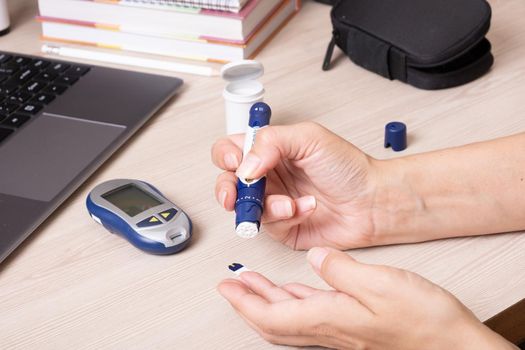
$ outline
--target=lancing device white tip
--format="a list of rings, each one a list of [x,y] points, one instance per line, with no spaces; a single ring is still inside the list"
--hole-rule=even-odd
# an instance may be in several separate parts
[[[237,224],[236,231],[237,235],[243,238],[252,238],[256,236],[259,232],[259,229],[256,223],[250,222],[241,222],[238,226]]]
[[[235,275],[240,276],[240,275],[242,272],[251,271],[243,265],[239,263],[233,263],[228,266],[229,270],[233,272]]]

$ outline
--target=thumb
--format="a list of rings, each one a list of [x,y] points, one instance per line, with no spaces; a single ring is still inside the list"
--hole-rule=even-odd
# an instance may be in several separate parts
[[[380,266],[364,264],[357,261],[345,253],[331,248],[324,248],[314,247],[308,253],[307,258],[316,273],[329,285],[335,289],[348,294],[359,300],[362,304],[370,306],[372,301],[371,296],[376,294],[374,279],[382,280],[383,273]]]
[[[298,160],[308,157],[316,148],[315,145],[322,141],[327,130],[319,124],[312,122],[306,122],[288,126],[269,126],[258,131],[255,142],[251,150],[243,159],[236,173],[238,177],[252,179],[262,177],[270,170],[276,167],[281,159]]]

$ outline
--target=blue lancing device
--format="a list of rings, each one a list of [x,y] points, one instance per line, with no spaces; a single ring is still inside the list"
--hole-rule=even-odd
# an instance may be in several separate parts
[[[251,179],[239,178],[237,184],[237,198],[235,203],[236,223],[235,221],[237,235],[244,238],[251,238],[256,236],[259,232],[263,210],[263,204],[265,192],[266,180],[266,176],[258,179]],[[258,102],[253,105],[250,110],[249,124],[246,132],[243,153],[244,157],[250,151],[256,140],[257,133],[263,128],[269,126],[271,115],[271,109],[266,103]]]

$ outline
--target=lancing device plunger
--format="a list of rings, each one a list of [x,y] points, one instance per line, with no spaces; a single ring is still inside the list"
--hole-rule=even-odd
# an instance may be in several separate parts
[[[251,179],[239,178],[237,184],[237,197],[235,205],[236,221],[236,232],[240,237],[247,238],[255,237],[259,232],[263,210],[263,202],[265,193],[266,177],[256,179]],[[255,142],[257,133],[263,128],[269,125],[271,116],[271,109],[265,102],[258,102],[251,107],[247,131],[246,131],[243,155],[246,156]]]

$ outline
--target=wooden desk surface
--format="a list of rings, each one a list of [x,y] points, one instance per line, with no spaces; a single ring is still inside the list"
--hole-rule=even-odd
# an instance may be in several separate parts
[[[271,347],[246,326],[214,289],[222,278],[231,277],[226,265],[234,261],[241,262],[279,282],[298,281],[319,287],[324,285],[307,266],[304,252],[292,251],[263,235],[251,240],[238,239],[233,231],[233,215],[220,209],[213,196],[215,176],[219,173],[210,162],[210,147],[225,131],[221,92],[224,85],[220,78],[206,78],[179,74],[187,82],[182,92],[100,169],[0,267],[0,329],[2,348],[47,349],[153,349],[255,349]],[[525,2],[521,0],[493,0],[493,24],[489,35],[496,61],[493,70],[480,80],[462,87],[441,91],[424,91],[384,79],[357,67],[342,57],[330,72],[321,72],[320,67],[330,35],[329,8],[306,0],[303,9],[257,57],[265,65],[266,73],[262,80],[267,91],[266,99],[275,111],[274,123],[287,124],[312,119],[335,131],[375,157],[386,158],[399,156],[382,145],[384,124],[398,119],[408,125],[410,136],[408,149],[402,154],[409,154],[498,137],[525,130]],[[525,298],[525,234],[513,233],[485,237],[454,239],[418,244],[354,250],[350,254],[364,261],[397,266],[417,272],[451,291],[484,321]],[[195,237],[189,249],[175,256],[160,257],[144,254],[94,223],[86,213],[84,201],[89,190],[98,183],[113,178],[139,178],[153,183],[189,213],[195,224]],[[13,25],[12,33],[0,39],[0,49],[39,55],[39,25],[31,19],[36,13],[36,1],[10,1]]]

